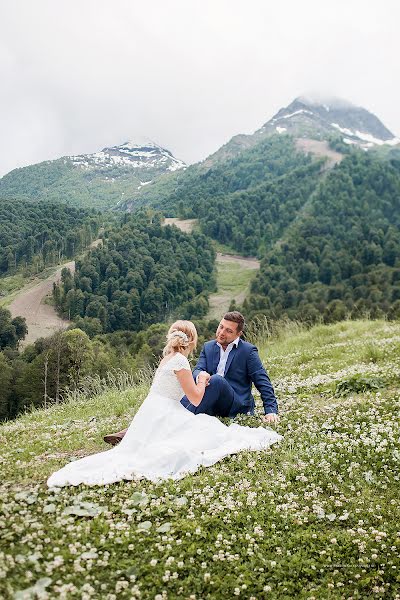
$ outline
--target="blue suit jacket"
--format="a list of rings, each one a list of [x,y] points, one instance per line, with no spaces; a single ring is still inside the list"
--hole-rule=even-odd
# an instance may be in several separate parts
[[[255,403],[251,392],[252,382],[260,393],[266,414],[278,412],[278,406],[273,387],[259,356],[257,348],[253,345],[240,339],[237,347],[232,348],[226,364],[224,377],[234,390],[234,398],[235,412],[254,414]],[[193,372],[194,379],[201,371],[205,371],[212,375],[216,374],[220,358],[220,348],[215,340],[204,343],[197,365]]]

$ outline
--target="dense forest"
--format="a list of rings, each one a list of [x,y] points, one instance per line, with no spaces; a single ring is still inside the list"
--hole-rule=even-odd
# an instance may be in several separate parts
[[[28,408],[62,402],[67,389],[77,389],[87,377],[103,378],[121,371],[136,375],[143,367],[154,366],[159,358],[164,344],[168,324],[175,316],[198,319],[208,312],[208,291],[214,287],[214,265],[215,253],[206,237],[199,232],[189,236],[175,227],[161,225],[162,215],[143,211],[135,215],[125,215],[108,219],[102,235],[103,244],[92,249],[76,262],[76,271],[74,275],[67,269],[63,269],[61,282],[53,291],[57,307],[74,322],[70,329],[38,341],[19,352],[19,343],[27,333],[25,320],[20,317],[12,319],[9,310],[0,309],[0,419],[13,418]],[[198,322],[198,326],[206,336],[211,336],[216,326],[215,322]],[[60,218],[77,211],[64,207],[57,207]],[[50,209],[52,205],[41,204],[34,207],[47,207],[47,225],[52,222]],[[89,217],[88,223],[97,224],[96,217]],[[39,215],[40,211],[33,210],[33,215]],[[65,224],[61,219],[59,229]],[[88,219],[87,212],[81,212]]]
[[[97,234],[100,224],[100,216],[97,212],[44,202],[35,204],[26,201],[0,200],[0,275],[13,273],[20,267],[24,268],[25,274],[37,273],[46,267],[60,262],[66,258],[71,258],[77,253],[88,247]]]
[[[242,307],[249,317],[263,312],[274,318],[286,317],[314,321],[321,318],[328,322],[362,315],[400,317],[400,216],[400,163],[392,152],[373,151],[366,153],[356,148],[351,148],[333,135],[329,139],[330,146],[345,155],[342,163],[330,170],[326,169],[323,159],[318,160],[297,150],[293,137],[282,135],[265,139],[236,157],[206,168],[205,164],[196,165],[180,175],[174,190],[160,196],[156,202],[168,213],[198,219],[204,233],[244,255],[255,255],[262,259],[261,269],[252,286],[251,296]],[[154,191],[148,190],[148,200],[155,203]]]
[[[53,293],[56,305],[62,314],[75,321],[77,325],[91,335],[120,330],[138,331],[153,323],[166,321],[179,310],[180,318],[203,317],[208,311],[207,293],[214,285],[213,272],[215,253],[208,238],[199,233],[188,235],[173,227],[161,225],[161,216],[142,212],[134,216],[124,215],[121,224],[108,227],[104,233],[102,246],[92,250],[81,259],[76,261],[76,270],[74,275],[64,268],[60,285],[54,287]]]
[[[20,352],[14,347],[5,345],[0,353],[0,420],[14,418],[24,410],[31,407],[47,406],[53,403],[61,402],[67,389],[76,389],[86,376],[105,376],[108,372],[120,369],[132,374],[142,361],[132,359],[128,346],[121,341],[115,348],[109,341],[90,340],[86,333],[78,329],[73,329],[69,331],[59,332],[50,337],[40,339]],[[147,360],[151,361],[151,353],[146,351],[144,355]],[[0,337],[2,325],[0,321]]]
[[[368,314],[373,318],[386,315],[390,318],[400,318],[400,165],[399,161],[383,162],[359,151],[351,154],[339,165],[334,168],[314,195],[307,209],[284,234],[280,242],[267,252],[262,262],[260,271],[252,285],[251,296],[245,303],[244,307],[249,316],[262,312],[273,318],[285,316],[313,321],[322,317],[327,322]]]
[[[276,178],[272,182],[263,183],[246,190],[227,195],[212,202],[207,199],[199,200],[196,206],[196,214],[200,221],[203,230],[216,240],[233,248],[239,253],[248,256],[257,256],[261,258],[265,253],[281,236],[285,230],[304,206],[316,188],[320,180],[321,162],[317,161],[310,164],[295,168],[287,174]]]

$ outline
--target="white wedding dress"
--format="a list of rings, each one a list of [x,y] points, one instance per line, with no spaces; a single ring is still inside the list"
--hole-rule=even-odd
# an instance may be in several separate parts
[[[178,352],[171,359],[158,367],[149,393],[131,423],[121,442],[110,450],[99,453],[71,462],[50,476],[47,483],[49,487],[85,484],[90,485],[103,485],[125,480],[144,478],[155,482],[167,479],[179,479],[190,473],[194,473],[200,466],[210,466],[228,455],[244,450],[261,450],[283,438],[272,430],[261,427],[251,428],[233,424],[226,426],[215,417],[203,414],[194,415],[179,403],[184,393],[175,372],[181,369],[191,370],[188,359]]]

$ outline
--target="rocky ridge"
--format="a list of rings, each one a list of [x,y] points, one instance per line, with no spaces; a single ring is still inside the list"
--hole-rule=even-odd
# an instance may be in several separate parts
[[[317,101],[303,96],[295,99],[292,103],[278,111],[271,120],[266,123],[254,135],[259,136],[288,133],[298,137],[316,136],[323,137],[330,134],[341,134],[343,142],[350,145],[356,145],[367,150],[376,146],[387,145],[394,146],[400,143],[400,139],[394,136],[375,115],[363,108],[354,105],[349,102],[336,98]]]
[[[172,153],[168,150],[148,139],[147,138],[131,140],[119,145],[104,148],[98,152],[66,157],[72,161],[73,165],[81,168],[87,170],[95,169],[106,170],[117,166],[130,167],[134,169],[153,169],[162,168],[163,170],[172,172],[187,167],[184,162],[174,157]]]
[[[287,106],[279,110],[275,115],[253,134],[239,134],[235,136],[214,153],[204,160],[202,164],[207,167],[216,162],[220,162],[235,157],[241,152],[258,144],[263,138],[278,134],[288,134],[300,139],[326,140],[333,135],[339,136],[346,145],[352,145],[363,149],[367,151],[381,146],[400,148],[400,138],[396,137],[374,114],[345,100],[338,98],[313,98],[305,96],[299,96]]]

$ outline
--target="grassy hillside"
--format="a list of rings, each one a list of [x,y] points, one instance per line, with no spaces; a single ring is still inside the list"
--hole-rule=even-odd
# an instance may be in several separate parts
[[[46,491],[45,478],[68,460],[107,448],[101,436],[128,424],[147,392],[147,383],[134,388],[123,385],[69,400],[65,405],[31,413],[0,427],[1,458],[0,595],[6,598],[62,598],[223,599],[236,597],[250,599],[398,598],[399,580],[399,423],[400,323],[352,321],[305,330],[294,325],[283,326],[271,333],[262,321],[254,334],[279,396],[281,420],[276,429],[285,436],[280,445],[259,453],[240,453],[179,482],[157,485],[142,481],[121,483],[100,488],[64,488],[58,492]],[[241,417],[248,425],[260,425],[256,417]],[[342,396],[334,390],[342,381]]]
[[[164,172],[157,169],[148,169],[144,172],[127,166],[116,166],[106,170],[93,168],[88,171],[75,166],[67,156],[56,160],[44,162],[13,170],[0,179],[0,199],[14,198],[35,203],[43,201],[66,204],[81,208],[95,208],[101,210],[114,209],[123,199],[135,205],[142,179],[156,179]],[[168,172],[165,177],[167,181],[171,178]]]

